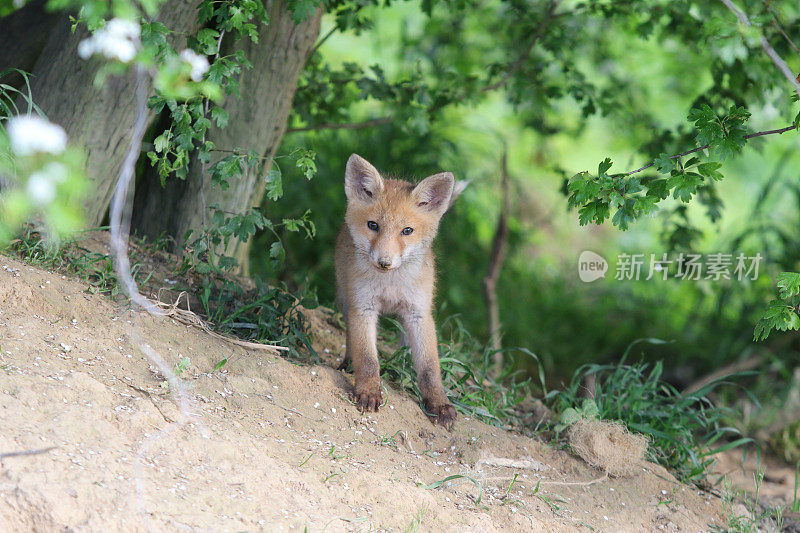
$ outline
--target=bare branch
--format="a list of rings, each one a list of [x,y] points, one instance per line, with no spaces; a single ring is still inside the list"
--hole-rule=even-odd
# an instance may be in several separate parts
[[[322,38],[318,40],[316,44],[310,49],[308,53],[307,58],[311,58],[318,50],[327,40],[327,39],[331,37],[333,33],[339,29],[338,25],[334,25]]]
[[[748,139],[763,136],[775,134],[781,134],[796,129],[794,125],[791,125],[783,128],[763,131],[750,134],[744,136],[744,139]],[[669,159],[677,159],[686,155],[707,149],[711,146],[708,144],[677,154],[670,156]],[[631,175],[642,171],[655,165],[654,161],[635,170],[619,175],[618,177]]]
[[[356,130],[381,125],[391,122],[392,117],[382,117],[384,118],[374,119],[357,123],[326,123],[320,124],[297,128],[290,128],[286,130],[286,134],[300,132],[312,131],[326,129],[339,129]]]
[[[792,40],[787,34],[775,15],[773,15],[772,23],[777,27],[779,31],[788,43],[794,50],[800,56],[800,49]]]
[[[772,47],[767,40],[765,36],[761,32],[760,39],[761,47],[787,79],[797,94],[800,99],[800,84],[788,66]],[[719,0],[735,14],[743,25],[747,27],[752,27],[751,22],[745,13],[731,0]]]
[[[503,359],[500,330],[499,305],[497,300],[496,289],[497,282],[506,256],[509,232],[508,223],[510,208],[509,174],[507,163],[507,151],[503,151],[501,162],[501,184],[503,201],[496,229],[494,234],[487,273],[483,280],[485,298],[487,305],[490,342],[494,352],[493,359],[495,372],[499,374],[502,369]]]

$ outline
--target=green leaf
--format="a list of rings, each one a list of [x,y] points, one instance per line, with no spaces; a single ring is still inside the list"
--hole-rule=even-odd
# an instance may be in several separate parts
[[[670,158],[668,154],[662,153],[654,161],[656,168],[659,173],[665,174],[669,174],[675,167],[675,160]]]
[[[230,270],[238,266],[238,262],[236,258],[224,255],[221,255],[218,260],[218,265],[221,269],[226,270]]]
[[[635,198],[634,209],[637,217],[641,216],[646,215],[654,211],[659,200],[656,196],[650,195],[645,195],[643,196],[639,196]]]
[[[622,194],[615,190],[613,190],[609,195],[609,204],[611,207],[618,208],[622,206],[625,202],[625,199]]]
[[[722,161],[733,157],[740,153],[745,143],[744,135],[739,135],[731,134],[718,141],[711,146],[713,153],[718,156]]]
[[[717,170],[722,167],[722,164],[717,162],[707,162],[702,164],[698,165],[697,169],[699,173],[705,177],[714,179],[714,180],[718,181],[722,179],[723,175],[719,172]]]
[[[687,172],[671,176],[668,181],[668,186],[673,189],[672,197],[686,203],[690,202],[693,195],[696,194],[698,186],[702,183],[702,178],[699,174],[692,172]]]
[[[241,177],[244,171],[240,157],[233,155],[221,159],[209,167],[212,181],[220,185],[225,190],[229,185],[229,180]]]
[[[208,21],[212,18],[214,11],[214,6],[212,0],[204,0],[198,7],[198,22],[202,24],[203,23]]]
[[[290,0],[289,7],[292,12],[292,20],[298,24],[306,20],[312,16],[321,2],[320,0]]]
[[[587,204],[579,210],[579,219],[580,225],[585,225],[591,222],[598,224],[602,224],[605,219],[608,218],[610,210],[608,203],[598,199]]]
[[[564,410],[561,416],[560,422],[565,426],[569,426],[579,421],[582,417],[575,408],[570,407]]]
[[[575,207],[596,199],[600,191],[601,187],[596,178],[589,175],[589,173],[584,171],[573,176],[569,181],[567,185],[567,190],[571,193],[568,200],[569,207]]]
[[[199,45],[199,50],[202,54],[211,55],[216,53],[217,41],[219,38],[219,31],[212,28],[202,28],[197,34],[196,39]]]
[[[285,251],[281,241],[274,241],[270,247],[269,251],[269,255],[272,260],[274,266],[278,266],[284,261],[285,257]]]
[[[298,232],[306,226],[306,220],[302,219],[289,219],[285,218],[281,221],[287,231],[294,232]]]
[[[682,164],[683,168],[686,169],[691,167],[699,163],[700,159],[699,158],[695,156],[696,157],[691,157],[689,160]]]
[[[772,330],[776,330],[783,331],[800,329],[800,318],[794,308],[784,301],[775,299],[771,301],[767,309],[755,325],[754,332],[754,340],[758,341],[766,339]]]
[[[635,220],[636,214],[634,209],[635,201],[634,199],[626,199],[625,203],[617,209],[612,219],[612,224],[620,228],[620,230],[624,231],[628,229],[630,223]]]
[[[216,123],[219,128],[225,128],[228,123],[229,115],[227,111],[223,108],[218,106],[213,106],[211,110],[211,117]]]
[[[612,166],[612,162],[610,158],[606,158],[599,164],[598,169],[598,175],[602,175],[606,173],[611,167]]]
[[[253,217],[249,215],[246,215],[235,218],[239,218],[239,223],[233,233],[234,236],[238,238],[243,242],[247,241],[251,235],[255,234],[256,230],[256,226]]]
[[[717,116],[708,104],[704,104],[699,108],[692,108],[687,119],[694,123],[697,130],[696,141],[699,145],[711,144],[717,139],[724,137],[724,131],[721,123]]]
[[[800,294],[800,273],[790,272],[782,272],[777,277],[777,285],[779,289],[781,298],[784,299]]]
[[[315,161],[316,153],[312,150],[301,149],[295,151],[296,162],[296,166],[302,170],[306,179],[311,180],[316,173],[317,169]]]
[[[652,196],[658,199],[663,200],[669,197],[670,191],[667,179],[657,179],[650,181],[647,185],[648,190],[646,194],[649,196]]]
[[[268,198],[273,201],[276,201],[283,196],[282,181],[282,177],[279,167],[274,168],[269,170],[264,178],[266,183],[266,193]]]
[[[154,139],[154,149],[156,153],[160,153],[168,151],[169,146],[169,140],[166,136],[167,132],[165,132]]]
[[[584,418],[595,419],[600,417],[600,412],[595,400],[588,398],[583,401],[581,408],[581,413]]]

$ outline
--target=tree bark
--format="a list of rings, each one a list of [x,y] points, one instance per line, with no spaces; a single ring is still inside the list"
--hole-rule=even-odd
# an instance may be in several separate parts
[[[63,13],[54,25],[33,68],[31,86],[33,98],[50,120],[62,126],[66,130],[71,144],[86,146],[86,173],[91,182],[89,195],[85,201],[85,222],[89,227],[99,225],[105,216],[116,178],[127,149],[128,136],[136,115],[135,89],[135,77],[134,73],[107,78],[101,87],[95,86],[94,79],[102,61],[96,58],[84,60],[77,55],[78,43],[89,35],[85,27],[80,27],[73,33],[67,16]],[[170,37],[171,45],[184,44],[186,34],[196,32],[198,1],[187,2],[174,0],[163,5],[157,19],[176,32]]]
[[[209,129],[208,137],[218,149],[230,150],[235,148],[258,151],[265,159],[273,156],[285,132],[297,81],[312,47],[319,34],[322,9],[309,19],[299,24],[293,22],[286,0],[271,0],[267,5],[270,23],[259,30],[259,43],[253,44],[248,38],[236,44],[243,49],[253,68],[242,73],[240,79],[241,98],[231,97],[223,104],[229,115],[228,125],[222,129],[213,126]],[[206,216],[210,218],[212,204],[229,213],[243,213],[260,203],[264,190],[263,176],[249,171],[240,179],[233,181],[226,190],[211,184],[208,175],[202,180],[200,163],[194,160],[186,180],[168,179],[166,186],[162,189],[158,177],[151,172],[139,183],[134,207],[134,227],[140,235],[156,238],[165,232],[180,241],[188,230],[197,230],[202,227],[204,203],[206,207]],[[240,265],[247,260],[240,247]],[[227,253],[235,253],[232,248]]]
[[[32,70],[46,43],[48,37],[56,23],[63,17],[59,14],[45,11],[46,0],[32,0],[19,9],[0,19],[0,72],[10,68],[15,68],[28,72]],[[24,88],[24,80],[21,75],[14,73],[3,77],[2,82],[18,89]]]

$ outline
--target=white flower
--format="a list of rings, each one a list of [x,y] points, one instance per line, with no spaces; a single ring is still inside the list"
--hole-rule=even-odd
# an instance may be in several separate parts
[[[180,54],[181,59],[192,67],[190,75],[191,79],[197,82],[202,80],[203,76],[209,69],[209,63],[207,57],[199,55],[190,49],[184,49]]]
[[[91,37],[80,42],[78,48],[78,55],[85,60],[95,54],[100,54],[110,59],[116,59],[124,63],[130,62],[136,56],[141,29],[138,23],[118,18],[114,18],[106,23],[103,27],[96,30]]]
[[[53,181],[47,175],[42,172],[36,172],[29,177],[26,190],[28,197],[33,204],[41,206],[48,205],[55,199],[56,193],[56,187]]]
[[[67,177],[67,169],[63,164],[56,162],[49,162],[39,171],[32,173],[27,182],[26,192],[31,202],[36,205],[42,206],[50,204],[55,198],[57,184],[65,181]]]
[[[25,156],[38,152],[45,152],[56,154],[63,152],[66,147],[67,135],[63,128],[41,117],[32,115],[30,116],[15,116],[8,121],[6,128],[8,133],[12,151],[18,155]]]

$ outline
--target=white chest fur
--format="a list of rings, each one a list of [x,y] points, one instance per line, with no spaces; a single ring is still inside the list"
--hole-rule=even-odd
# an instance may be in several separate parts
[[[360,275],[353,285],[355,300],[365,309],[371,309],[378,313],[390,313],[405,314],[411,311],[427,310],[430,306],[432,295],[432,289],[433,267],[432,262],[428,257],[424,257],[419,260],[405,263],[399,268],[386,272],[379,271],[366,260],[358,258]]]

